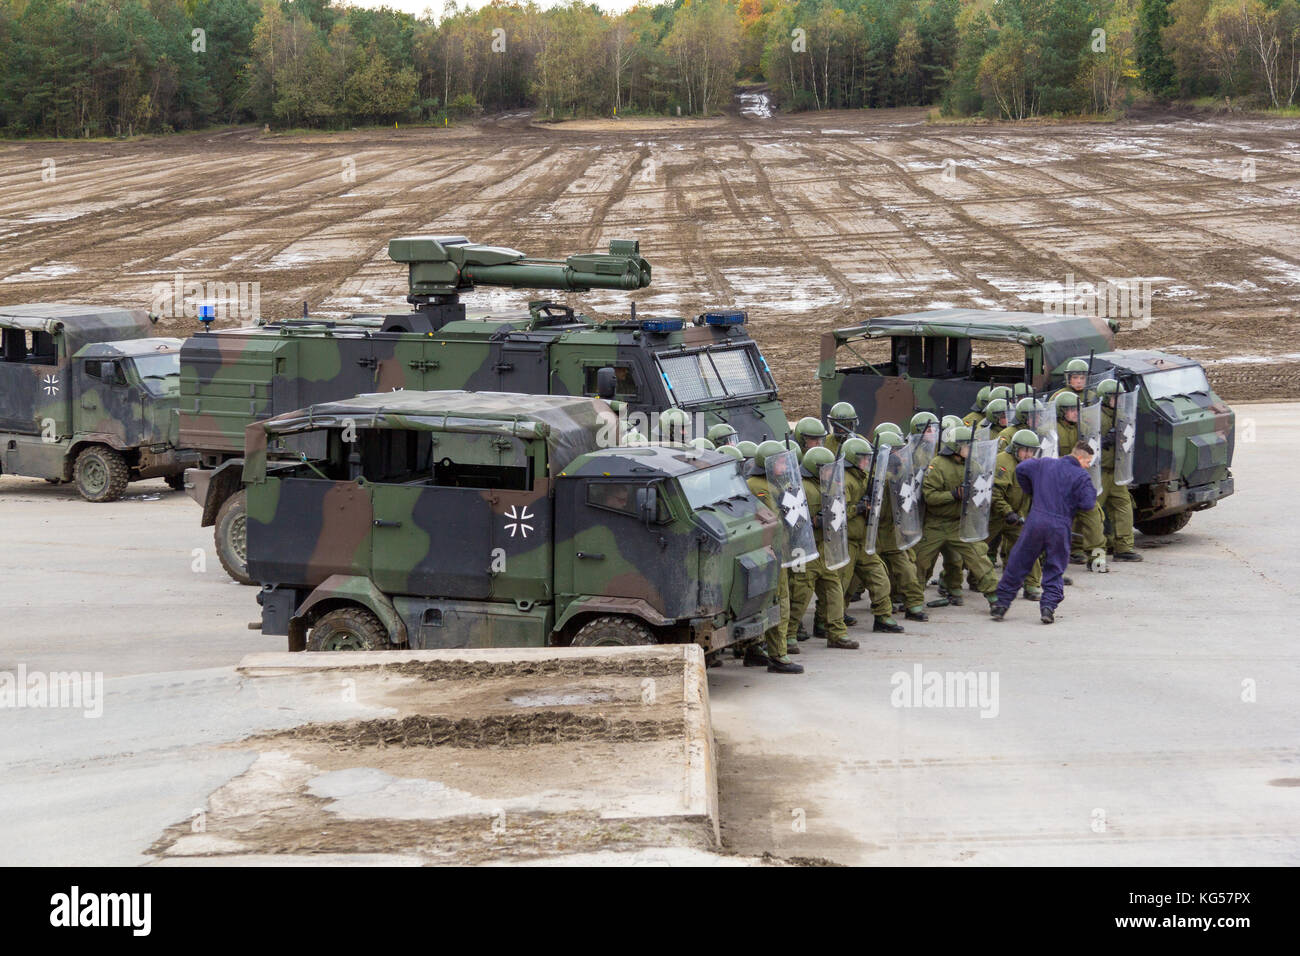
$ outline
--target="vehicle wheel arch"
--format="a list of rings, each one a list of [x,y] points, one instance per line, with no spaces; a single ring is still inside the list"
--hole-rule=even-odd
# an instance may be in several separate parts
[[[347,575],[332,575],[319,585],[300,605],[291,620],[291,628],[298,628],[304,635],[324,614],[349,607],[358,607],[375,615],[388,629],[390,642],[403,647],[408,644],[407,628],[392,602],[369,578]]]

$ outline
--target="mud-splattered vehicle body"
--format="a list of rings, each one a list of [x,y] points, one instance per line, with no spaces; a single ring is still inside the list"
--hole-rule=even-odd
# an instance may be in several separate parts
[[[245,461],[248,572],[261,586],[262,632],[287,635],[290,650],[623,644],[696,641],[709,652],[761,634],[778,620],[775,520],[750,493],[733,458],[680,445],[618,446],[618,418],[603,400],[493,393],[403,391],[313,406],[248,427]],[[294,463],[269,457],[268,450],[279,438],[305,437],[322,452]]]
[[[1134,524],[1149,534],[1171,533],[1184,526],[1194,511],[1205,509],[1235,492],[1231,467],[1235,415],[1210,387],[1201,366],[1193,360],[1163,352],[1114,349],[1118,324],[1099,317],[964,309],[949,309],[878,318],[822,334],[819,370],[823,416],[839,400],[853,404],[867,429],[882,421],[905,422],[917,411],[964,415],[970,411],[982,386],[1026,384],[1042,398],[1062,387],[1066,362],[1079,357],[1090,362],[1089,388],[1105,378],[1116,378],[1139,391],[1138,445],[1134,460]]]
[[[179,339],[151,337],[152,323],[147,313],[138,310],[61,304],[35,304],[0,307],[0,472],[47,479],[52,482],[75,481],[82,496],[91,501],[111,501],[121,496],[130,480],[164,476],[176,488],[186,467],[197,463],[197,457],[178,448]]]

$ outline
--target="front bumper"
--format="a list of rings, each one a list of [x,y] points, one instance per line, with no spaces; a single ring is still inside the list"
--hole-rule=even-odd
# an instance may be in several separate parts
[[[1196,511],[1212,507],[1220,500],[1233,494],[1235,489],[1233,476],[1229,475],[1218,481],[1199,485],[1174,489],[1156,489],[1152,495],[1149,508],[1143,510],[1139,520],[1145,520],[1188,511]]]
[[[164,477],[178,474],[188,468],[198,464],[198,452],[193,450],[169,448],[156,452],[143,447],[140,452],[137,470],[140,478]]]
[[[691,620],[693,639],[708,652],[719,650],[735,643],[761,637],[766,631],[780,623],[781,613],[779,605],[771,605],[751,617],[718,625],[713,618]]]

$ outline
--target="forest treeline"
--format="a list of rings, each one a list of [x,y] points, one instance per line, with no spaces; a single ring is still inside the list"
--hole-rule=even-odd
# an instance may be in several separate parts
[[[710,114],[727,106],[738,81],[766,81],[779,108],[800,110],[934,104],[948,115],[1010,118],[1118,111],[1143,92],[1162,98],[1218,98],[1269,108],[1295,107],[1300,80],[1300,0],[675,0],[612,14],[579,2],[550,7],[496,0],[475,10],[450,5],[428,18],[319,0],[0,0],[0,129],[8,135],[115,136],[242,122],[321,128],[391,122],[440,122],[486,111],[528,109],[553,118],[634,113]]]

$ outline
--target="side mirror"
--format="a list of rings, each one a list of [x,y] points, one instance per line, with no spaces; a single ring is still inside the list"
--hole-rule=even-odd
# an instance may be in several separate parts
[[[608,401],[615,397],[617,381],[615,368],[610,367],[602,367],[597,370],[597,393],[600,398]]]

